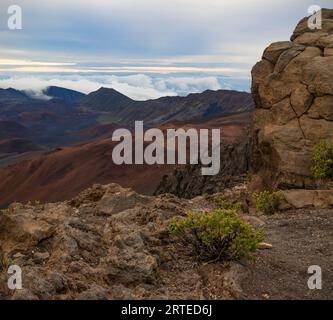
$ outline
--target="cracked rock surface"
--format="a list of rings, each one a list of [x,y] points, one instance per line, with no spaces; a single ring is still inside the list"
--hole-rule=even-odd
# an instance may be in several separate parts
[[[256,107],[254,118],[254,131],[256,135],[257,143],[255,152],[259,155],[255,168],[262,176],[267,184],[273,187],[284,188],[310,188],[317,187],[317,182],[312,179],[310,171],[314,146],[323,138],[333,143],[333,57],[332,53],[333,45],[333,10],[323,9],[323,26],[321,30],[310,30],[307,26],[307,18],[303,19],[297,26],[290,40],[271,44],[264,52],[262,60],[255,65],[252,71],[252,92]],[[324,182],[325,188],[332,188],[332,182]]]
[[[116,184],[104,185],[96,185],[86,190],[71,201],[44,205],[32,205],[12,204],[8,213],[0,213],[0,299],[82,299],[86,300],[117,299],[170,299],[235,298],[239,293],[235,285],[235,270],[241,266],[229,266],[224,264],[202,265],[171,237],[166,233],[166,228],[171,218],[185,215],[186,211],[199,210],[207,210],[207,202],[200,200],[183,200],[171,195],[152,197],[140,195],[129,189],[123,188]],[[12,291],[7,288],[8,270],[9,265],[19,265],[22,270],[23,289]],[[214,274],[218,274],[220,290],[213,294],[210,288],[217,286]]]

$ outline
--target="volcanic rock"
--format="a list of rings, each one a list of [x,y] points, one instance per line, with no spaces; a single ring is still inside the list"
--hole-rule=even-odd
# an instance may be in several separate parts
[[[254,164],[254,171],[263,177],[264,184],[272,188],[316,188],[318,182],[312,177],[310,168],[315,145],[324,138],[333,144],[333,58],[330,53],[333,46],[333,10],[323,9],[323,28],[319,30],[308,30],[306,18],[301,21],[296,28],[290,41],[273,43],[265,50],[261,61],[256,64],[252,71],[252,92],[256,105],[253,129],[257,143],[253,150]],[[323,183],[321,180],[321,187],[331,188],[333,184],[329,181]]]

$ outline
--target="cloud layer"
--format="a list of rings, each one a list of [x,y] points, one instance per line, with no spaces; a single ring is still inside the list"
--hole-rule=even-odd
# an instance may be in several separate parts
[[[176,77],[170,76],[160,76],[154,77],[143,74],[138,74],[134,75],[123,76],[113,75],[92,75],[88,77],[84,75],[42,76],[13,76],[0,79],[0,88],[7,88],[11,87],[20,90],[32,91],[36,95],[42,97],[42,90],[49,86],[59,86],[87,93],[98,90],[101,87],[113,88],[118,91],[136,100],[142,100],[153,99],[165,96],[186,95],[190,93],[201,92],[208,89],[214,90],[223,89],[230,89],[237,85],[230,80],[229,84],[227,79],[223,79],[216,76],[199,77],[199,76]]]
[[[205,89],[226,88],[250,90],[250,72],[253,65],[259,60],[264,49],[271,42],[288,39],[298,21],[308,14],[308,7],[313,4],[313,0],[235,0],[231,1],[215,0],[76,0],[55,0],[51,1],[29,0],[16,0],[15,3],[23,8],[23,30],[11,31],[5,26],[8,18],[7,9],[13,0],[1,0],[0,9],[0,73],[9,77],[0,86],[22,87],[28,85],[42,87],[41,80],[45,81],[44,87],[51,83],[87,92],[96,89],[101,85],[110,86],[138,99],[154,98],[161,95],[182,94]],[[317,0],[316,4],[322,7],[332,7],[332,0]],[[78,74],[76,78],[71,74]]]

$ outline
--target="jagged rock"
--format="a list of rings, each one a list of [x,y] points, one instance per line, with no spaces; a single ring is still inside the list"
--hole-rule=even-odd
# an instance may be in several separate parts
[[[38,220],[31,217],[27,217],[20,214],[13,214],[11,215],[0,215],[0,234],[8,239],[12,243],[16,242],[20,246],[35,245],[41,241],[50,237],[51,237],[54,231],[53,227],[48,223],[44,221]]]
[[[201,172],[202,165],[187,165],[185,169],[177,169],[172,175],[164,176],[163,179],[155,192],[156,195],[167,193],[171,193],[183,198],[192,198],[199,195],[203,195],[204,193],[211,194],[222,192],[225,189],[241,184],[245,180],[245,176],[250,168],[250,157],[252,145],[252,137],[248,130],[245,130],[243,134],[233,143],[221,145],[221,163],[220,172],[214,176],[203,176]]]
[[[314,147],[321,139],[326,139],[333,144],[333,57],[328,54],[333,46],[333,10],[323,9],[323,30],[309,30],[307,24],[307,18],[302,19],[296,28],[290,41],[274,43],[265,50],[261,61],[253,68],[252,75],[253,80],[252,91],[256,104],[253,127],[254,139],[257,143],[254,147],[252,155],[254,173],[259,174],[264,180],[263,184],[271,188],[316,188],[318,184],[312,177],[310,168]],[[327,182],[326,188],[331,188],[333,183]]]
[[[293,43],[290,41],[284,41],[280,42],[277,42],[272,44],[267,48],[265,50],[263,54],[263,58],[274,64],[276,63],[282,53],[289,49],[293,46]]]
[[[78,295],[77,300],[107,300],[109,295],[108,291],[104,288],[97,285],[93,284],[89,289],[83,292]]]
[[[253,94],[252,95],[255,102],[257,106],[261,105],[261,103],[259,95],[257,94],[259,86],[260,83],[263,82],[266,77],[273,72],[274,68],[274,64],[273,64],[267,60],[262,60],[255,65],[252,70],[252,80],[253,78],[252,85],[252,90]]]
[[[80,194],[74,199],[65,203],[58,203],[35,206],[14,205],[10,213],[0,213],[0,299],[82,299],[86,300],[125,299],[150,299],[154,298],[175,299],[199,299],[204,298],[202,268],[196,259],[182,252],[183,248],[169,237],[165,229],[173,217],[185,215],[187,211],[196,210],[203,211],[208,205],[201,199],[183,200],[171,195],[163,195],[156,197],[143,196],[114,184],[104,186],[96,185]],[[7,267],[14,264],[20,266],[22,270],[23,290],[10,291],[5,285],[8,278]],[[235,295],[233,285],[229,284],[220,298],[229,298]],[[222,265],[215,268],[228,271]]]
[[[274,68],[274,72],[277,73],[282,72],[292,60],[296,57],[303,51],[304,51],[305,47],[303,46],[293,44],[293,46],[281,54],[278,59]]]

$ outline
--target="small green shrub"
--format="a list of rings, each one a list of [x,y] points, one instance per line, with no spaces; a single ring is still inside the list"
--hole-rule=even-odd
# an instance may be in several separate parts
[[[216,205],[217,209],[224,210],[234,210],[239,211],[241,208],[241,204],[239,201],[231,200],[227,199],[221,195],[212,195],[210,196],[204,195],[204,198],[209,201],[211,201]]]
[[[231,260],[253,260],[253,253],[257,250],[259,243],[263,241],[263,230],[254,228],[239,218],[235,210],[218,210],[207,214],[203,213],[188,213],[187,217],[181,220],[173,219],[169,225],[168,230],[170,234],[178,237],[184,245],[189,246],[191,250],[199,259],[208,261],[212,260],[216,261]]]
[[[282,198],[282,194],[279,192],[274,192],[265,191],[258,193],[254,193],[252,197],[253,197],[254,202],[257,209],[265,214],[273,214],[277,209]]]
[[[333,178],[333,144],[331,144],[325,140],[321,140],[315,147],[314,154],[312,160],[312,165],[311,169],[312,175],[316,178]]]

